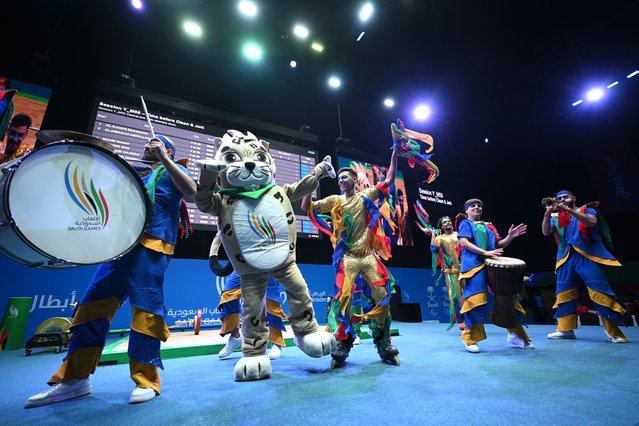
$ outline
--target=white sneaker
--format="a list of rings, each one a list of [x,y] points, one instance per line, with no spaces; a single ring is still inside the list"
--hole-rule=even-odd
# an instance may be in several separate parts
[[[507,339],[507,343],[511,344],[513,346],[520,348],[525,348],[526,343],[524,339],[518,336],[514,333],[508,332]]]
[[[353,345],[360,345],[361,341],[360,342],[360,337],[358,336],[356,336],[353,342]]]
[[[281,358],[283,355],[282,348],[281,346],[276,344],[272,344],[270,351],[269,349],[268,358],[272,360],[273,360]]]
[[[70,380],[65,382],[57,383],[48,390],[32,396],[26,401],[24,407],[28,408],[41,406],[63,401],[91,393],[92,389],[90,378],[88,378],[81,380]]]
[[[154,389],[145,387],[136,387],[132,392],[129,399],[129,404],[133,404],[145,402],[152,399],[158,395]]]
[[[557,331],[549,334],[546,336],[550,339],[577,339],[573,330],[568,330],[570,331]]]
[[[242,336],[235,338],[237,337],[230,336],[226,344],[218,354],[219,358],[225,358],[229,356],[236,349],[241,346],[243,342],[242,337]]]
[[[465,343],[465,347],[468,352],[473,353],[478,353],[480,352],[480,348],[476,344],[466,345]]]
[[[613,343],[629,343],[629,341],[627,337],[621,337],[615,338],[609,335],[606,330],[605,334],[606,334],[608,340]]]
[[[532,342],[533,341],[526,341],[524,347],[524,349],[535,349],[535,347]]]

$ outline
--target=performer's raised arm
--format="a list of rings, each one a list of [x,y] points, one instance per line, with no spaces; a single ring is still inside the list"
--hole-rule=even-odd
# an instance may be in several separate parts
[[[175,149],[172,142],[160,135],[158,137],[151,139],[147,145],[147,148],[153,153],[166,169],[172,181],[178,190],[185,196],[194,196],[197,188],[195,182],[180,169],[173,160]]]

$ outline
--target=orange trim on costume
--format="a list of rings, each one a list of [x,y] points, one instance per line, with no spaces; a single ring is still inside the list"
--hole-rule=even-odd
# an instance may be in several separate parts
[[[285,347],[286,345],[283,335],[281,330],[273,327],[269,327],[269,341],[280,346]]]
[[[588,288],[588,293],[591,300],[616,312],[623,316],[626,314],[626,310],[617,302],[610,296],[604,293]]]
[[[344,273],[344,279],[340,290],[341,294],[339,298],[341,309],[342,316],[344,315],[348,307],[350,307],[352,298],[353,282],[348,274]]]
[[[218,307],[223,304],[235,300],[239,300],[241,296],[241,288],[231,289],[233,290],[224,291],[222,292],[218,306]]]
[[[606,319],[602,317],[603,323],[607,333],[609,335],[613,338],[625,338],[623,339],[629,340],[627,338],[615,323]]]
[[[174,255],[175,245],[165,242],[159,238],[153,237],[147,234],[146,233],[140,242],[140,244],[149,249],[158,252],[169,255]]]
[[[557,326],[556,331],[569,331],[577,329],[577,314],[570,314],[557,318]]]
[[[555,271],[556,272],[558,268],[564,264],[568,259],[570,255],[570,251],[569,249],[565,256],[556,262]]]
[[[481,322],[474,325],[470,328],[466,328],[462,333],[461,337],[463,341],[466,345],[470,345],[486,339],[485,328],[483,322]]]
[[[233,313],[226,316],[221,319],[222,323],[221,330],[220,328],[219,335],[223,336],[240,327],[240,317],[239,313]]]
[[[485,267],[485,263],[482,264],[468,271],[459,274],[459,279],[471,278],[472,277],[481,270]]]
[[[131,377],[138,387],[145,387],[154,389],[159,395],[161,384],[161,379],[158,372],[158,368],[155,366],[144,364],[133,360],[129,360],[130,372]]]
[[[622,266],[618,260],[614,259],[607,259],[596,256],[589,254],[578,248],[574,246],[571,246],[573,249],[585,257],[594,262],[608,266]]]
[[[488,303],[488,296],[487,292],[480,292],[466,298],[463,305],[460,313],[462,314],[471,310],[479,306],[484,305]]]
[[[531,341],[530,337],[527,334],[525,330],[521,324],[516,324],[518,325],[514,328],[509,328],[507,329],[509,333],[513,333],[524,340],[525,341]]]
[[[526,311],[525,310],[520,303],[520,301],[516,298],[515,297],[514,305],[514,309],[519,312],[524,316],[526,315]],[[518,337],[522,337],[524,336],[520,336]]]
[[[388,223],[391,228],[393,235],[395,232],[395,230],[397,226],[393,220],[391,216],[391,212],[390,207],[388,203],[384,203],[381,207],[379,207],[380,214],[386,219]]]
[[[119,300],[115,297],[110,297],[93,301],[92,301],[79,305],[73,317],[72,323],[71,327],[85,323],[94,320],[105,318],[109,323],[112,322],[114,316],[117,310],[120,306]]]
[[[363,316],[365,317],[363,318],[370,319],[383,319],[387,317],[389,312],[389,306],[388,304],[383,306],[378,305],[376,306]]]
[[[574,300],[577,300],[578,296],[578,291],[576,288],[572,288],[561,292],[556,295],[556,300],[554,306],[553,304],[553,309],[554,309],[558,308],[559,304],[570,302]]]
[[[49,385],[75,379],[84,379],[94,373],[98,364],[103,348],[95,347],[80,347],[73,351],[48,381]]]
[[[335,248],[338,238],[341,234],[344,229],[343,222],[343,218],[341,202],[341,197],[335,204],[331,212],[333,230],[333,234],[331,237],[331,241],[334,249]]]
[[[170,335],[170,332],[165,323],[163,317],[143,310],[132,305],[131,310],[133,314],[133,318],[131,324],[131,329],[135,331],[166,342]]]
[[[285,319],[288,317],[286,315],[283,311],[280,303],[267,298],[266,300],[266,304],[267,312],[275,316],[280,318]]]

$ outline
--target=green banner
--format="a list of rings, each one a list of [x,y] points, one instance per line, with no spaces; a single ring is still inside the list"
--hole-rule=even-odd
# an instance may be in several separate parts
[[[0,327],[0,350],[8,350],[21,349],[23,342],[29,312],[32,301],[32,297],[11,297],[8,301]]]

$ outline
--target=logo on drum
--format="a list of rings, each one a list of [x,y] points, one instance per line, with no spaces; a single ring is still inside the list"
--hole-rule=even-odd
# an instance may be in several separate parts
[[[65,171],[65,183],[68,194],[74,203],[88,216],[82,218],[82,221],[76,221],[75,226],[69,227],[69,230],[100,230],[107,226],[109,218],[109,210],[107,202],[101,190],[96,187],[92,178],[87,182],[83,172],[79,178],[78,167],[76,166],[71,173],[71,168],[72,160],[67,165]]]
[[[269,221],[268,221],[262,216],[258,218],[254,213],[254,211],[250,210],[247,213],[247,220],[252,230],[257,236],[270,242],[270,244],[275,244],[277,237],[275,233],[275,230]]]

